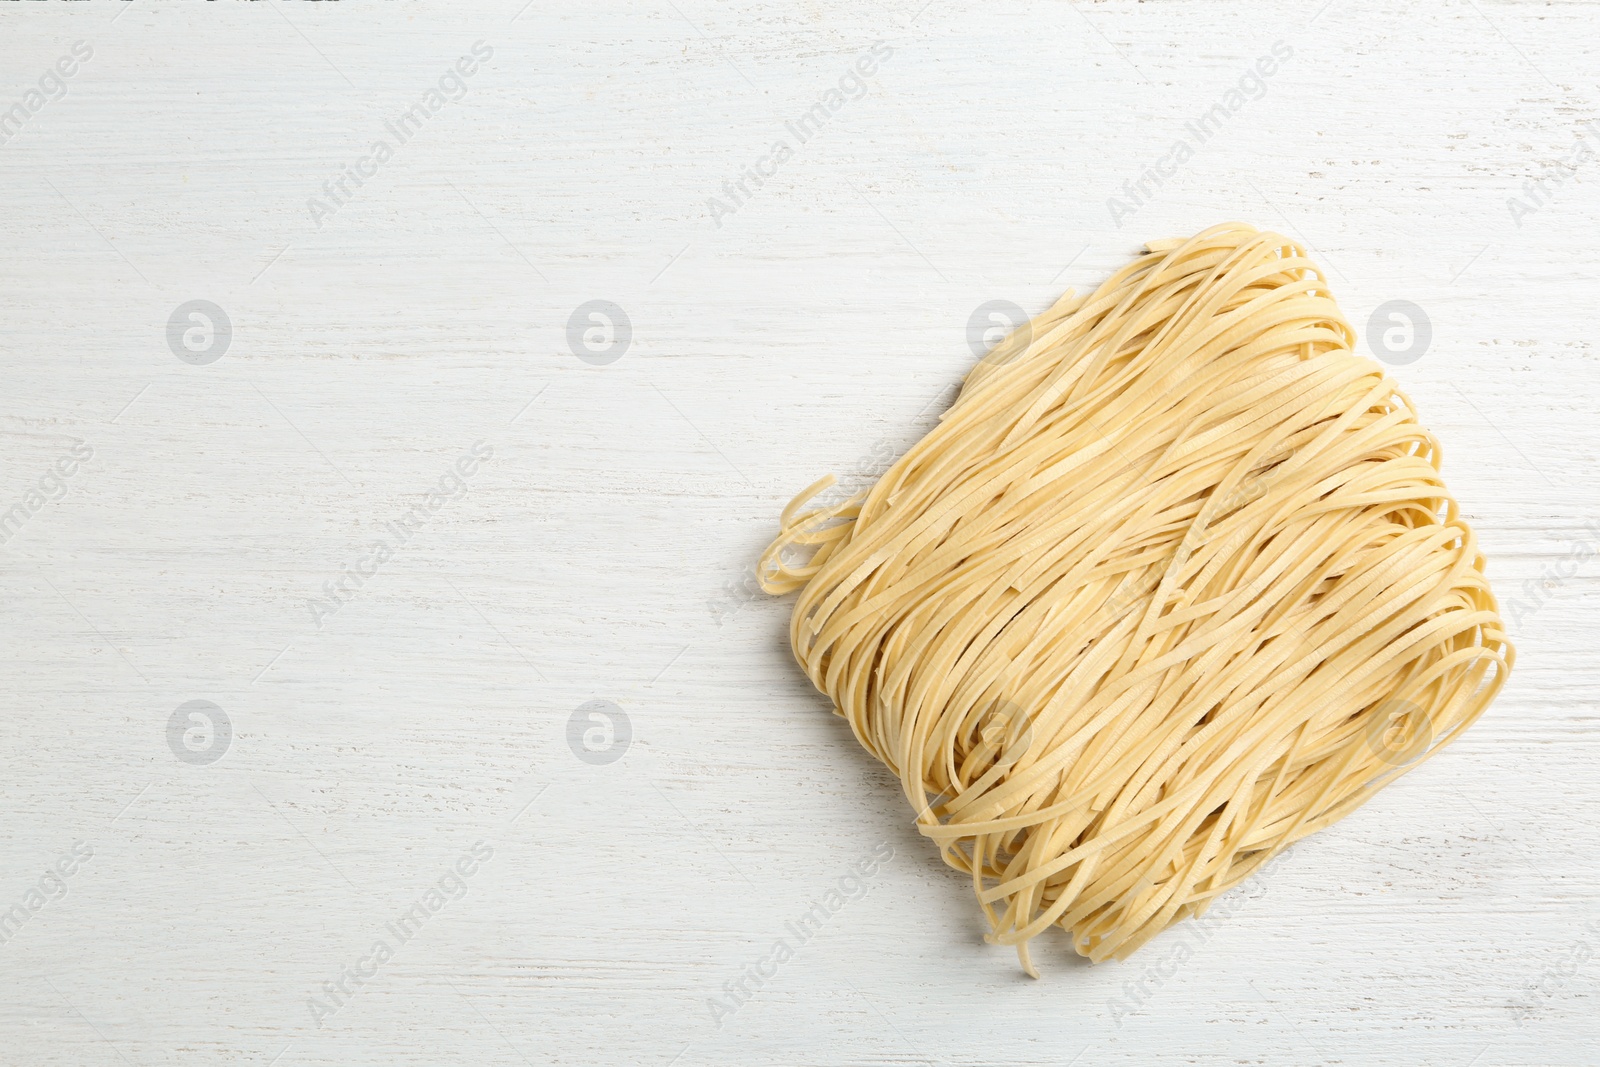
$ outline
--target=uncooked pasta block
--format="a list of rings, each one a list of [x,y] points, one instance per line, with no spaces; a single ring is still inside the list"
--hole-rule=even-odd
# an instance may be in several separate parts
[[[1440,477],[1438,443],[1384,369],[1353,351],[1355,339],[1321,272],[1293,240],[1236,223],[1157,243],[1086,298],[1071,293],[1000,343],[973,369],[943,421],[858,498],[807,507],[833,480],[818,481],[790,504],[760,570],[768,592],[799,591],[790,631],[795,657],[868,751],[898,775],[921,830],[951,866],[967,873],[996,943],[1014,945],[1029,974],[1028,942],[1053,925],[1069,931],[1075,950],[1095,961],[1128,955],[1169,924],[1198,913],[1294,841],[1334,822],[1457,737],[1491,703],[1514,661],[1475,539]]]

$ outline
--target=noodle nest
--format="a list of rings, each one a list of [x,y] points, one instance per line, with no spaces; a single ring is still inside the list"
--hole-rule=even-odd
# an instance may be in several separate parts
[[[1028,942],[1053,925],[1069,931],[1075,951],[1095,961],[1126,956],[1171,923],[1198,913],[1293,842],[1336,821],[1461,734],[1498,693],[1514,660],[1474,536],[1440,478],[1440,445],[1381,366],[1353,352],[1355,336],[1307,252],[1288,238],[1232,222],[1183,240],[1158,241],[1086,298],[1071,293],[1004,339],[972,371],[942,421],[861,496],[807,507],[834,479],[825,477],[790,503],[759,571],[766,592],[800,591],[790,626],[795,658],[867,750],[900,778],[919,827],[951,866],[968,874],[995,943],[1014,945],[1029,975]]]

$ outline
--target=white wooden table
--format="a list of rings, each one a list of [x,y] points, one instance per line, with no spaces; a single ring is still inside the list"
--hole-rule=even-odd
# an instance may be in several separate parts
[[[646,0],[637,3],[169,4],[0,3],[0,361],[0,618],[6,769],[0,819],[0,1062],[24,1065],[987,1064],[1568,1065],[1600,1062],[1596,597],[1600,125],[1595,6],[1530,3],[1034,3]],[[1023,978],[1009,949],[986,946],[969,887],[916,835],[892,777],[866,757],[788,657],[787,602],[749,595],[743,581],[789,495],[829,469],[859,480],[920,436],[973,358],[968,319],[989,300],[1039,311],[1067,286],[1094,286],[1151,237],[1186,234],[1231,217],[1286,231],[1315,250],[1358,328],[1390,300],[1411,301],[1432,325],[1425,352],[1385,353],[1446,449],[1446,475],[1483,540],[1520,652],[1499,704],[1457,745],[1338,826],[1300,844],[1213,920],[1172,930],[1127,963],[1087,966],[1058,935],[1035,943],[1043,980]],[[846,887],[803,942],[789,925]],[[593,300],[623,309],[606,319],[570,318]]]

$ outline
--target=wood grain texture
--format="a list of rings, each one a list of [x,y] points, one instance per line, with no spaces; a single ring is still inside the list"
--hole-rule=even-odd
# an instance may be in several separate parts
[[[1595,6],[1539,3],[964,3],[960,0],[441,5],[0,3],[0,110],[25,104],[1,148],[0,511],[40,496],[0,548],[0,649],[6,676],[0,902],[27,915],[0,946],[0,1062],[20,1064],[990,1064],[1575,1065],[1595,1062],[1600,939],[1597,660],[1596,246],[1600,139]],[[967,319],[989,299],[1041,310],[1066,286],[1094,286],[1151,237],[1185,234],[1236,217],[1307,241],[1358,329],[1387,300],[1412,300],[1432,321],[1431,347],[1395,372],[1445,446],[1446,477],[1481,535],[1520,653],[1498,705],[1454,747],[1338,826],[1298,845],[1214,922],[1169,932],[1127,963],[1086,966],[1058,936],[1036,943],[1043,981],[1021,977],[1011,951],[986,946],[969,888],[918,839],[894,780],[862,752],[788,657],[785,602],[749,596],[743,579],[791,494],[829,469],[862,477],[917,438],[972,360]],[[878,846],[894,856],[727,1019],[707,1005]],[[330,214],[307,207],[479,42],[491,55]],[[1281,42],[1293,52],[1127,219],[1107,208]],[[335,613],[307,606],[425,500],[477,441],[493,451]],[[597,298],[625,308],[633,339],[617,362],[591,366],[568,347],[568,316]],[[224,307],[233,335],[221,359],[194,366],[168,347],[168,317],[191,299]],[[632,736],[615,762],[584,762],[569,743],[569,718],[592,699],[623,710]],[[185,763],[168,741],[175,710],[211,700],[233,727],[222,759]],[[880,42],[891,52],[803,143],[787,131]],[[383,937],[398,947],[325,1019],[307,1004]],[[442,881],[448,897],[402,945],[388,928]],[[707,205],[757,163],[773,173],[730,213]],[[56,100],[48,75],[79,40],[92,48]],[[45,876],[78,841],[93,853],[68,875]],[[476,841],[493,857],[452,875]],[[93,457],[55,475],[75,444]]]

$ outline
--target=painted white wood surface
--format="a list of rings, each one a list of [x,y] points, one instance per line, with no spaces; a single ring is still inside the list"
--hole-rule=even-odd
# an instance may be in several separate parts
[[[1021,3],[678,0],[562,5],[515,0],[431,5],[0,3],[0,109],[25,106],[0,152],[0,507],[39,502],[0,549],[5,774],[0,817],[0,905],[28,915],[0,947],[0,1062],[11,1064],[1189,1064],[1561,1065],[1597,1063],[1600,914],[1596,715],[1596,306],[1599,146],[1596,7],[1542,2]],[[1088,967],[1056,936],[1035,945],[1043,980],[1021,977],[1011,951],[986,945],[969,888],[917,838],[892,778],[862,753],[786,652],[787,604],[738,591],[788,496],[827,470],[860,473],[917,438],[969,363],[968,315],[992,298],[1039,310],[1067,286],[1093,286],[1149,239],[1232,218],[1288,230],[1321,255],[1353,323],[1394,298],[1425,308],[1434,334],[1423,358],[1394,370],[1446,445],[1446,476],[1483,539],[1521,654],[1505,696],[1459,744],[1335,828],[1299,845],[1214,923],[1170,932],[1129,962]],[[708,1003],[876,847],[894,854],[731,1018],[715,1019]],[[493,455],[321,626],[309,605],[481,441]],[[307,208],[478,42],[493,55],[333,212]],[[322,1020],[307,1003],[352,965],[480,841],[466,886]],[[1239,108],[1127,219],[1107,206],[1244,79]],[[624,307],[633,337],[619,361],[591,366],[568,348],[568,315],[595,298]],[[222,359],[194,366],[168,348],[168,316],[191,299],[224,307],[233,333]],[[213,701],[233,726],[221,760],[185,763],[168,743],[169,720],[189,700]],[[568,718],[590,700],[613,701],[631,726],[620,760],[585,763],[569,747]],[[788,129],[879,43],[875,72],[802,144]],[[756,165],[776,173],[726,216],[707,203]],[[1251,99],[1253,65],[1280,41],[1292,52]],[[93,51],[57,93],[51,70],[80,40]],[[45,875],[81,841],[71,876]]]

